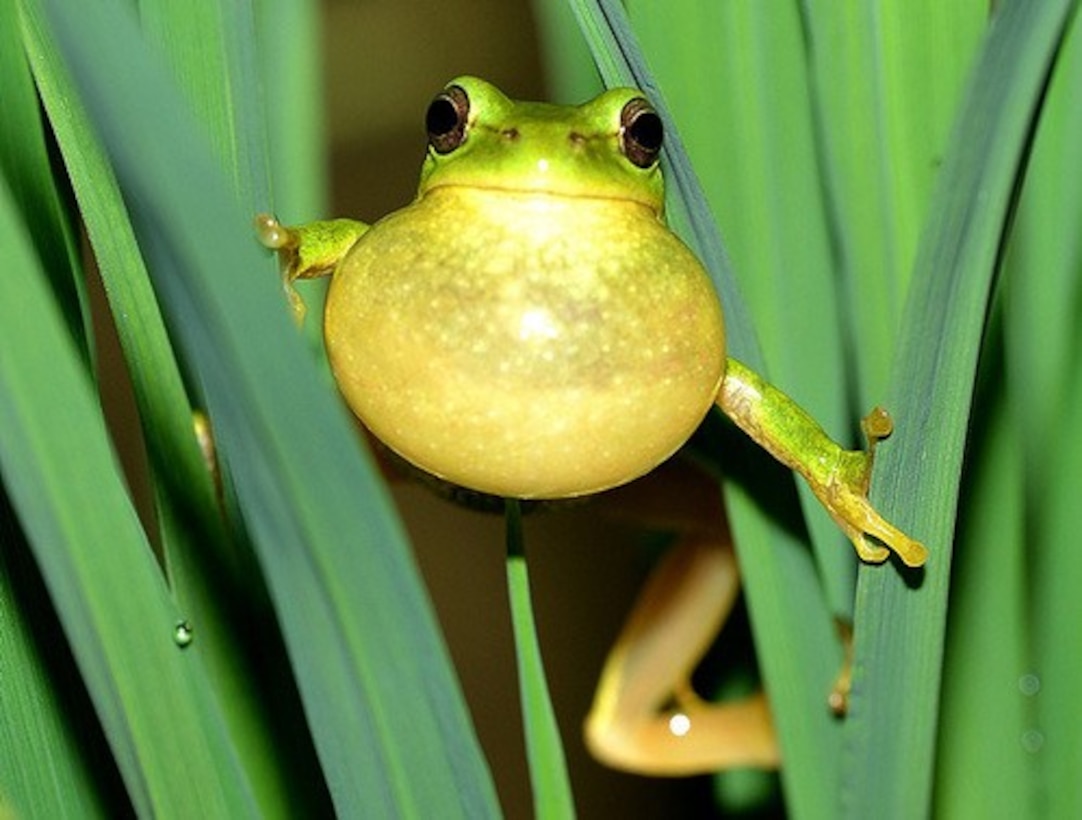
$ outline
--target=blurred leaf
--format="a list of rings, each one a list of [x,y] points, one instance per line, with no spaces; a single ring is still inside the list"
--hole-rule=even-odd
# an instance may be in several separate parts
[[[238,573],[250,569],[224,532],[212,477],[195,443],[192,410],[118,185],[71,82],[44,30],[39,7],[28,4],[23,12],[25,34],[37,84],[76,195],[126,359],[140,421],[149,452],[160,540],[173,592],[186,617],[196,625],[200,647],[220,698],[232,737],[264,811],[289,804],[283,793],[290,781],[270,763],[281,750],[268,735],[271,726],[290,726],[293,721],[270,715],[266,697],[253,697],[248,641],[254,618],[239,604],[250,604],[255,595],[237,595]],[[260,650],[269,655],[269,645]]]
[[[975,402],[982,410],[974,422],[960,504],[967,514],[959,520],[947,644],[938,744],[935,814],[943,817],[1035,816],[1029,754],[1020,740],[1031,717],[1021,690],[1028,662],[1024,520],[1025,516],[1022,429],[1002,378],[1001,324],[993,324]]]
[[[172,639],[179,616],[127,497],[86,372],[59,317],[22,227],[13,219],[14,209],[6,186],[0,186],[0,239],[10,261],[9,276],[0,277],[0,429],[0,472],[25,530],[136,810],[143,814],[171,811],[199,815],[247,816],[253,811],[243,774],[237,769],[197,653],[182,653]]]
[[[63,696],[57,680],[74,666],[56,621],[3,487],[0,485],[0,663],[6,671],[0,678],[0,759],[0,817],[15,817],[5,813],[5,800],[22,809],[24,816],[41,817],[78,816],[107,817],[105,794],[118,778],[108,755],[91,756],[84,752],[92,745],[88,738],[104,745],[93,719],[78,721]],[[83,716],[93,715],[85,696],[79,700]]]
[[[988,15],[988,3],[978,0],[888,0],[884,2],[833,3],[811,0],[803,4],[810,77],[814,87],[824,179],[838,252],[837,271],[847,297],[846,312],[853,341],[851,356],[858,377],[855,382],[862,411],[882,401],[891,374],[909,279],[932,188],[939,170],[960,94]]]
[[[546,70],[545,74],[553,102],[568,104],[576,104],[596,96],[603,88],[597,69],[570,5],[562,0],[534,0],[531,5],[538,27],[538,33]]]
[[[262,80],[263,63],[257,51],[255,3],[176,2],[165,0],[138,0],[139,21],[148,43],[160,54],[167,57],[174,76],[197,119],[209,135],[214,152],[226,172],[230,174],[240,202],[255,210],[266,208],[270,201],[268,146]]]
[[[15,201],[29,224],[35,226],[32,242],[58,298],[67,326],[83,357],[89,361],[89,316],[76,236],[65,208],[63,197],[53,178],[46,135],[42,126],[38,102],[21,42],[18,0],[0,0],[0,109],[3,113],[3,121],[0,125],[0,166]]]
[[[1024,188],[1007,261],[1005,299],[1012,309],[1007,326],[1007,377],[1021,420],[1026,490],[1026,567],[1029,571],[1031,654],[1027,693],[1032,709],[1020,740],[1037,776],[1034,790],[1042,799],[1041,808],[1050,816],[1070,816],[1082,811],[1082,795],[1075,763],[1082,755],[1082,734],[1075,719],[1078,693],[1082,685],[1082,655],[1075,626],[1082,617],[1082,557],[1076,545],[1082,514],[1076,499],[1082,470],[1082,438],[1076,432],[1082,424],[1082,241],[1078,227],[1082,222],[1082,160],[1077,149],[1082,136],[1082,111],[1077,104],[1082,88],[1082,25],[1076,12],[1048,91],[1047,105],[1035,137],[1034,154]]]
[[[267,124],[273,200],[277,214],[284,224],[292,224],[326,212],[328,164],[323,155],[327,141],[323,101],[322,49],[318,45],[322,40],[320,16],[324,6],[314,0],[257,0],[255,7],[257,38],[261,45],[261,80]]]
[[[127,200],[140,203],[131,214],[155,284],[178,341],[205,392],[222,459],[228,466],[282,626],[315,742],[338,812],[495,815],[495,796],[432,615],[388,501],[337,398],[316,372],[285,312],[274,273],[251,236],[248,216],[239,210],[170,84],[140,39],[129,16],[116,3],[102,2],[93,13],[50,1],[48,19],[110,153]]]

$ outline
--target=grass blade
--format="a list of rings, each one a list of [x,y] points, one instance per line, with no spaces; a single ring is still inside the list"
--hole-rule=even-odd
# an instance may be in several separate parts
[[[837,781],[841,733],[825,707],[825,697],[842,661],[831,614],[818,579],[817,570],[804,542],[782,521],[767,514],[761,499],[791,494],[792,478],[737,441],[724,441],[730,452],[721,459],[727,468],[726,496],[759,657],[785,759],[800,762],[783,768],[785,790],[793,812],[802,816],[826,816],[832,809],[832,784]],[[725,308],[727,341],[731,354],[761,369],[762,360],[750,317],[719,239],[716,223],[661,94],[635,42],[634,35],[619,4],[606,2],[575,2],[574,6],[607,84],[633,82],[658,105],[666,126],[670,213],[675,227],[690,226],[684,233],[711,272]],[[725,448],[710,447],[715,454]],[[740,472],[740,481],[730,480]]]
[[[226,538],[211,477],[197,447],[192,430],[192,410],[116,179],[95,137],[77,93],[44,29],[39,6],[29,3],[23,9],[24,35],[38,88],[66,166],[96,258],[130,376],[139,419],[149,452],[160,540],[173,592],[187,619],[196,625],[200,648],[222,701],[230,732],[264,811],[290,804],[284,792],[291,781],[272,764],[280,747],[270,735],[271,727],[290,726],[281,709],[272,717],[267,692],[275,685],[264,672],[258,679],[267,682],[259,697],[253,697],[250,635],[255,629],[250,595],[238,591],[238,586],[251,587],[251,574],[235,543]]]
[[[317,373],[286,316],[273,273],[250,235],[249,216],[239,210],[170,84],[134,30],[132,20],[118,4],[102,2],[94,13],[47,4],[49,21],[111,155],[126,195],[142,205],[133,215],[149,269],[178,340],[205,393],[221,454],[228,466],[280,620],[320,758],[339,812],[495,815],[495,799],[430,609],[405,548],[403,534],[337,400]],[[265,279],[245,272],[267,270]]]
[[[76,720],[76,715],[92,715],[92,709],[84,696],[78,705],[82,710],[69,708],[55,683],[62,672],[73,667],[66,643],[50,606],[4,488],[0,484],[0,660],[6,673],[0,677],[0,755],[0,817],[14,816],[14,807],[19,807],[21,816],[38,817],[80,816],[107,817],[110,795],[114,806],[127,804],[115,798],[119,778],[108,755],[92,758],[83,752],[90,745],[105,746],[94,720]]]
[[[516,500],[507,504],[507,581],[516,651],[521,705],[536,818],[574,818],[574,804],[561,740],[547,685],[530,595],[528,569],[523,550],[521,507]]]
[[[253,209],[264,208],[270,201],[269,163],[261,79],[263,64],[257,53],[255,6],[250,3],[210,3],[180,4],[159,0],[139,0],[139,20],[148,42],[165,57],[194,114],[209,135],[214,152],[231,179],[240,201]]]
[[[1027,495],[1027,566],[1029,570],[1032,710],[1022,738],[1036,773],[1034,791],[1042,801],[1037,805],[1049,816],[1069,816],[1082,810],[1082,793],[1076,775],[1082,744],[1077,722],[1077,693],[1082,685],[1082,663],[1077,649],[1082,563],[1075,536],[1082,524],[1082,514],[1076,501],[1082,463],[1082,438],[1075,433],[1082,422],[1082,336],[1082,245],[1077,227],[1082,219],[1082,191],[1078,184],[1082,167],[1076,146],[1082,138],[1082,115],[1077,104],[1082,88],[1082,25],[1076,12],[1049,88],[1046,110],[1039,125],[1007,263],[1006,296],[1013,310],[1006,327],[1009,382],[1024,424],[1024,472]]]
[[[858,580],[856,666],[851,718],[847,723],[847,815],[857,817],[886,812],[890,816],[915,816],[928,810],[932,786],[932,770],[914,766],[912,761],[933,759],[945,621],[958,488],[980,340],[1007,219],[1045,83],[1073,3],[1014,2],[1002,5],[987,35],[960,110],[920,244],[899,353],[892,406],[900,440],[885,452],[872,490],[887,515],[928,544],[932,553],[925,575],[907,582],[899,575],[863,569]],[[906,784],[892,791],[890,808],[883,806],[883,782]]]
[[[172,639],[179,616],[127,497],[88,378],[59,316],[21,226],[11,218],[14,211],[7,188],[0,187],[0,238],[9,255],[11,275],[0,279],[0,439],[0,471],[27,535],[136,810],[147,815],[169,810],[186,813],[245,816],[253,810],[245,781],[231,753],[197,653],[182,653]]]
[[[91,129],[90,123],[52,42],[46,37],[41,9],[36,2],[26,2],[23,11],[23,27],[27,51],[46,112],[64,158],[113,313],[118,316],[117,331],[131,374],[134,393],[152,460],[170,476],[174,487],[183,489],[195,511],[214,508],[211,482],[192,433],[191,407],[139,249],[117,181]]]
[[[959,520],[953,571],[960,582],[952,594],[937,745],[936,815],[955,818],[980,817],[1003,814],[1014,817],[1034,817],[1031,760],[1021,741],[1030,719],[1030,705],[1021,691],[1028,666],[1024,520],[1025,506],[1022,429],[1003,381],[994,377],[1003,369],[1002,347],[992,343],[984,360],[975,403],[982,411],[974,426],[959,506],[966,513]],[[1002,327],[993,325],[993,341]]]
[[[324,123],[323,96],[319,91],[323,83],[320,20],[321,5],[313,0],[258,0],[255,10],[257,34],[261,47],[261,88],[265,98],[265,116],[268,123],[268,143],[273,199],[278,217],[285,224],[296,224],[315,214],[325,213],[328,169],[323,153],[327,140]]]
[[[847,312],[854,344],[851,354],[858,377],[856,384],[862,409],[883,402],[901,326],[901,315],[919,235],[962,85],[986,21],[988,4],[974,0],[946,3],[929,0],[835,4],[810,0],[803,5],[825,177],[838,246],[838,267],[848,300]]]
[[[19,5],[17,0],[0,0],[0,109],[4,114],[0,130],[0,165],[12,195],[29,222],[36,228],[32,241],[56,293],[68,327],[83,356],[89,361],[88,337],[90,322],[76,236],[61,193],[52,176],[45,133],[42,126],[37,98],[22,46],[19,22]]]

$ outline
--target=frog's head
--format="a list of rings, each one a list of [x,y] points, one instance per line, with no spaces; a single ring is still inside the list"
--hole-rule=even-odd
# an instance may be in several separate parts
[[[612,89],[577,107],[513,101],[489,83],[471,76],[453,79],[434,99],[427,110],[428,152],[421,176],[419,196],[439,187],[454,186],[546,194],[563,197],[587,197],[626,200],[644,205],[660,216],[663,211],[664,185],[659,164],[663,133],[661,118],[639,90],[624,88]]]

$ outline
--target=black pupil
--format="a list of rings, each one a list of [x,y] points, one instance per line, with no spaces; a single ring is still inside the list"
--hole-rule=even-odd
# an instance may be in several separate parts
[[[426,116],[426,127],[429,134],[438,136],[449,134],[458,126],[458,112],[452,101],[444,97],[439,97],[430,104]]]
[[[655,152],[660,150],[663,139],[663,129],[660,117],[652,112],[644,111],[637,116],[628,128],[628,133],[633,140],[648,151]]]

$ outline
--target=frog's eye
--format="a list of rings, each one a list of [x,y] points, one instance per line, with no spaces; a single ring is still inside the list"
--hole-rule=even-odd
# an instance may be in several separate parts
[[[626,157],[637,167],[648,168],[657,162],[662,147],[664,130],[660,117],[648,101],[643,98],[636,98],[626,103],[621,112],[621,127],[620,132],[621,148]]]
[[[470,103],[465,90],[455,84],[441,91],[429,105],[426,115],[426,126],[430,145],[438,154],[446,154],[456,149],[465,141]]]

